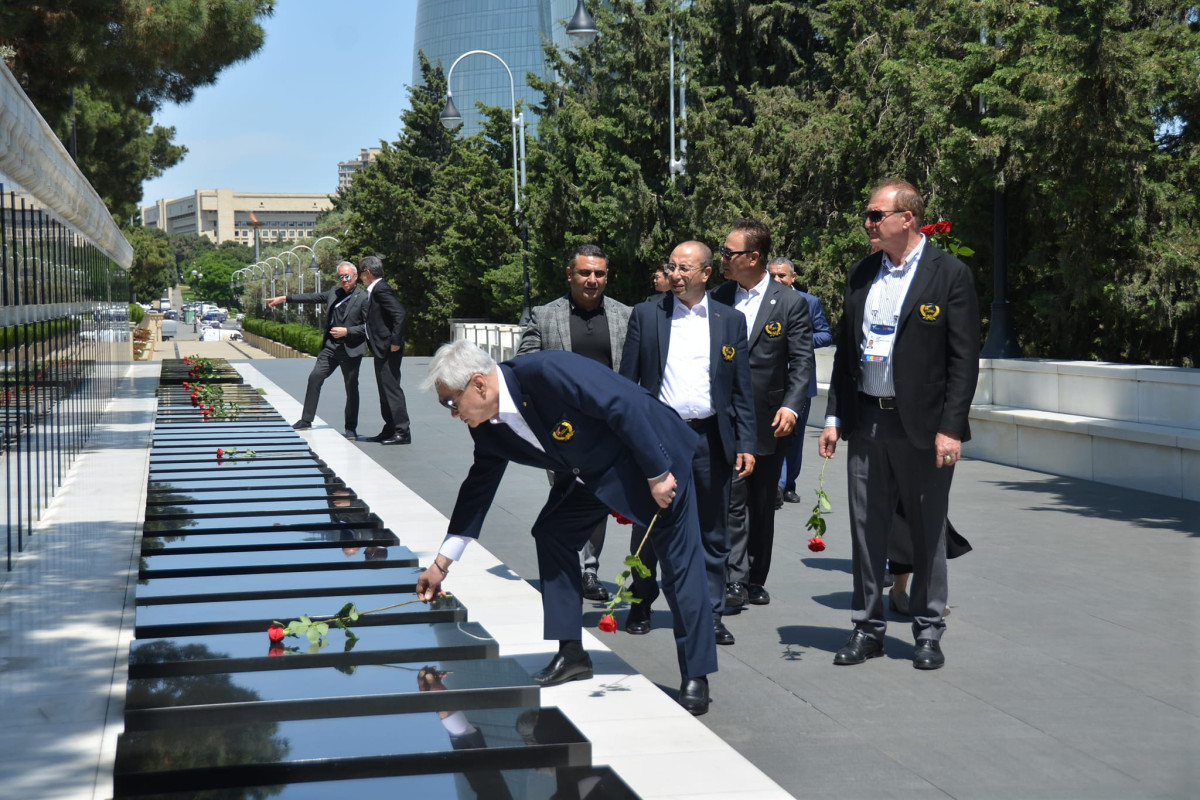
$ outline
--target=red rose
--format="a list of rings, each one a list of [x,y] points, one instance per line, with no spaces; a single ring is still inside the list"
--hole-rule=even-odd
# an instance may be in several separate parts
[[[602,617],[598,625],[600,631],[608,633],[614,633],[617,629],[617,624],[615,618],[610,614],[609,614]]]
[[[273,642],[281,641],[285,636],[285,631],[282,626],[272,624],[268,629],[268,633],[269,639]]]
[[[950,220],[944,220],[936,223],[934,227],[936,233],[941,234],[948,234],[951,232],[952,224]]]
[[[811,552],[820,552],[826,549],[825,543],[821,537],[814,537],[809,540],[808,546]]]
[[[283,656],[287,654],[286,648],[280,644],[274,643],[269,646],[268,655],[270,657],[274,657]]]
[[[615,519],[618,524],[627,525],[633,525],[632,521],[619,513],[615,511],[611,511],[610,514]]]
[[[927,236],[932,235],[935,231],[936,226],[933,224],[929,224],[922,227],[919,232]]]
[[[216,453],[217,458],[219,459],[223,457],[224,455],[224,450],[221,448],[217,448]]]

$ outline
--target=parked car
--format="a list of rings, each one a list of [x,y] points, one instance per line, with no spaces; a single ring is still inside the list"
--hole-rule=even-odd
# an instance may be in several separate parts
[[[177,337],[177,328],[178,324],[175,318],[165,318],[161,325],[161,338],[164,342]]]
[[[164,320],[178,320],[179,317],[178,312],[172,309],[169,309],[163,313]]]

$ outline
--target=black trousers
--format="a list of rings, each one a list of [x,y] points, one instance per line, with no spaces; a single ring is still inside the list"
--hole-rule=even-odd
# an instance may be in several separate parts
[[[765,585],[769,572],[773,547],[775,520],[775,504],[779,475],[790,440],[778,441],[776,453],[756,456],[755,471],[747,478],[733,477],[729,507],[730,555],[728,565],[728,581]]]
[[[375,375],[379,393],[381,414],[384,422],[384,433],[409,433],[410,423],[405,396],[400,384],[401,366],[403,351],[398,350],[381,357],[377,356],[373,358]]]
[[[357,427],[360,403],[359,388],[359,373],[362,356],[348,356],[344,347],[327,340],[317,355],[316,363],[308,378],[301,420],[311,423],[314,419],[322,385],[335,369],[341,368],[345,388],[346,402],[344,416],[345,428],[354,431]]]
[[[726,462],[718,428],[714,417],[709,425],[701,429],[692,463],[692,468],[709,600],[714,617],[724,613],[726,601],[727,563],[730,552],[730,541],[728,519],[732,466]],[[632,577],[633,594],[642,600],[642,608],[647,611],[659,593],[656,579],[658,559],[650,540],[641,549],[640,559],[652,572],[650,578],[640,578],[634,573]],[[630,553],[636,552],[645,535],[645,528],[632,526]]]

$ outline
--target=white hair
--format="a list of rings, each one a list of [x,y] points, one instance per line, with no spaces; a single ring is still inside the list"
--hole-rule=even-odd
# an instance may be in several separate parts
[[[459,340],[439,347],[429,363],[427,375],[421,385],[421,389],[428,390],[440,383],[448,388],[456,390],[465,388],[475,374],[489,375],[496,367],[496,362],[487,352],[468,340]]]
[[[354,274],[357,275],[358,271],[354,264],[348,261],[341,261],[335,268],[335,272],[343,266],[347,266],[350,267]]]

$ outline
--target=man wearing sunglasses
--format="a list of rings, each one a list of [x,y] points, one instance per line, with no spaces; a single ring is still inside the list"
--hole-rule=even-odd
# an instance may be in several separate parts
[[[818,444],[821,457],[833,457],[839,436],[848,441],[849,510],[853,554],[852,635],[833,660],[836,665],[854,665],[882,655],[886,621],[883,609],[884,570],[894,509],[902,504],[911,531],[913,571],[909,608],[913,618],[915,669],[940,669],[945,660],[939,644],[945,629],[947,508],[953,469],[961,454],[961,444],[970,438],[968,416],[978,377],[980,318],[973,276],[962,262],[933,246],[921,232],[925,203],[908,182],[892,180],[876,186],[863,216],[873,253],[850,269],[846,285],[824,427]]]
[[[609,270],[608,258],[598,245],[585,244],[578,247],[569,260],[566,271],[569,293],[547,304],[533,308],[528,326],[523,331],[517,351],[518,355],[545,350],[564,350],[578,353],[615,370],[619,368],[631,308],[605,295]],[[580,553],[584,598],[595,601],[609,601],[609,594],[598,577],[599,559],[604,545],[607,523],[607,518],[599,523]]]
[[[267,302],[270,307],[276,307],[285,303],[322,303],[326,306],[325,336],[314,367],[309,376],[301,417],[292,427],[297,430],[310,429],[315,416],[321,388],[324,382],[337,368],[341,368],[347,400],[344,415],[346,439],[356,440],[359,409],[359,372],[362,358],[367,349],[365,327],[367,298],[365,293],[357,291],[357,269],[349,262],[341,262],[337,267],[337,280],[335,286],[322,293],[298,293],[270,298]]]
[[[766,267],[772,243],[770,233],[760,221],[745,219],[737,220],[720,249],[726,283],[712,291],[713,298],[742,312],[747,322],[748,351],[757,433],[755,470],[747,477],[733,476],[729,517],[730,550],[726,604],[730,608],[768,604],[771,598],[765,586],[769,572],[773,547],[777,481],[792,434],[803,421],[798,418],[806,403],[808,387],[813,368],[812,323],[807,304],[799,294],[772,279]]]
[[[431,566],[418,579],[417,594],[426,601],[436,596],[454,561],[459,559],[470,540],[477,538],[509,461],[552,471],[557,477],[532,529],[537,550],[544,619],[544,638],[559,641],[558,653],[532,678],[542,687],[593,677],[592,662],[582,646],[581,582],[577,552],[610,508],[651,531],[649,535],[662,570],[664,591],[675,618],[677,656],[683,680],[678,702],[696,716],[709,708],[708,674],[717,671],[716,648],[709,607],[692,469],[697,436],[676,413],[645,390],[596,362],[574,353],[549,350],[521,356],[498,365],[484,350],[463,339],[439,348],[431,360],[423,388],[435,388],[439,402],[470,427],[475,459],[459,491],[446,536]]]

